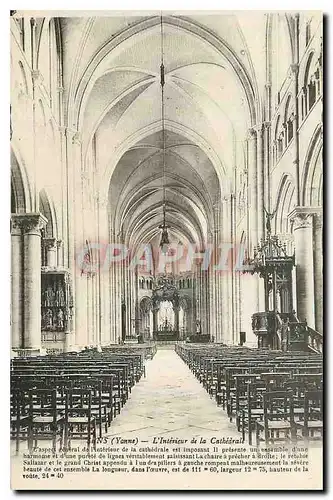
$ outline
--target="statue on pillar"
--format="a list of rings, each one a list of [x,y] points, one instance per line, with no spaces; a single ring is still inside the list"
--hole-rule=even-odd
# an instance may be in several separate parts
[[[56,305],[59,306],[63,306],[65,305],[65,301],[64,292],[61,283],[58,283],[57,289],[56,292]]]
[[[48,307],[49,307],[53,305],[53,291],[51,286],[48,286],[44,293],[44,305]]]
[[[54,325],[53,324],[53,314],[51,309],[47,309],[44,313],[42,319],[42,329],[47,330],[52,330]]]
[[[59,309],[57,315],[57,329],[59,330],[63,330],[64,328],[64,314],[62,309]]]
[[[264,206],[264,210],[266,217],[266,229],[268,234],[271,234],[271,222],[274,217],[277,210],[276,208],[272,213],[269,213]]]

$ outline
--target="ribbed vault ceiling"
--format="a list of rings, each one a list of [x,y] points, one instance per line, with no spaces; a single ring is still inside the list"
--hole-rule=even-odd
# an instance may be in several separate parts
[[[111,226],[117,235],[121,233],[129,244],[134,245],[153,240],[159,234],[162,217],[162,187],[163,181],[161,100],[160,81],[161,41],[159,18],[127,17],[92,19],[81,21],[73,20],[72,28],[81,34],[76,43],[76,54],[68,98],[69,108],[72,98],[74,103],[69,115],[81,133],[85,162],[90,163],[93,150],[95,168],[98,172],[100,196],[108,199]],[[163,26],[164,35],[165,95],[166,165],[165,173],[167,221],[173,240],[203,244],[213,232],[212,216],[216,203],[224,192],[228,192],[236,168],[243,168],[244,140],[253,120],[253,104],[255,100],[254,67],[249,54],[245,37],[235,15],[220,16],[220,25],[210,16],[187,18],[165,15]],[[64,35],[69,32],[70,20],[62,23]]]

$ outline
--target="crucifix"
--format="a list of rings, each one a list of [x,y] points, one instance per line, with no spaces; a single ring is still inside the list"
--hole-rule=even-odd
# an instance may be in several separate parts
[[[271,233],[271,221],[274,217],[277,210],[276,208],[272,213],[269,213],[264,206],[264,210],[266,217],[266,229],[268,234],[270,235]]]

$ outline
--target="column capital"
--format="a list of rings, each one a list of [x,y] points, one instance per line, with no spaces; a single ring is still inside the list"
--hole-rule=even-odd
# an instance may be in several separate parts
[[[56,250],[57,246],[57,239],[55,238],[44,238],[43,241],[44,248],[45,248],[48,250]]]
[[[61,135],[62,134],[64,136],[66,136],[67,128],[67,127],[63,125],[59,125],[61,126],[58,126],[58,129]]]
[[[79,131],[68,127],[66,129],[66,136],[73,145],[81,145],[82,140],[81,139],[81,135]]]
[[[255,128],[255,129],[257,133],[257,138],[260,139],[263,137],[264,125],[263,121],[262,123],[258,123]]]
[[[12,231],[16,229],[17,230],[21,230],[24,234],[29,233],[35,233],[40,234],[40,230],[45,227],[48,221],[42,214],[38,213],[29,213],[25,214],[12,214],[11,219]]]
[[[72,137],[72,144],[79,145],[81,145],[82,142],[81,135],[79,132],[75,132],[73,136]]]
[[[288,216],[288,217],[293,227],[293,231],[299,229],[312,228],[313,216],[321,213],[321,207],[304,207],[298,206],[300,207],[295,207],[292,211]]]
[[[292,112],[289,118],[291,121],[292,122],[294,122],[296,119],[296,114],[293,112]]]
[[[248,138],[249,140],[253,140],[256,139],[257,131],[256,127],[255,126],[248,129]]]
[[[43,77],[40,71],[38,70],[32,70],[31,73],[32,78],[33,82],[34,82],[38,81],[43,82]]]

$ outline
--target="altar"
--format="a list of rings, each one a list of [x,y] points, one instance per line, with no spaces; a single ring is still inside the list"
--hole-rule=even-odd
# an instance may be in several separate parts
[[[153,338],[156,340],[172,341],[179,340],[179,298],[177,288],[169,280],[165,279],[161,279],[161,285],[155,289],[154,289],[152,298],[153,308]]]
[[[167,319],[169,318],[165,318],[164,323],[160,324],[157,330],[158,331],[154,331],[154,340],[158,340],[162,341],[162,340],[166,341],[169,340],[171,341],[180,339],[179,338],[179,332],[175,330],[173,324]]]

